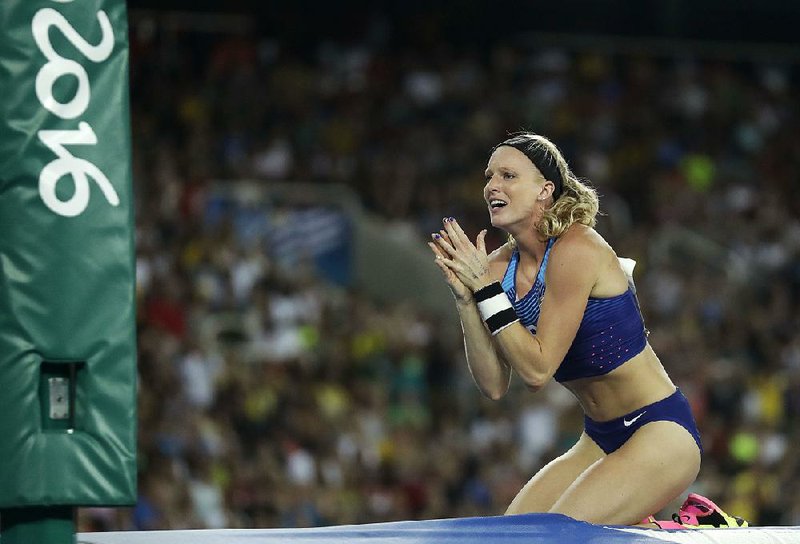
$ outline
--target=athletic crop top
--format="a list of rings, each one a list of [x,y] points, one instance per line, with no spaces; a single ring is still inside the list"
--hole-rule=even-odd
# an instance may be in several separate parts
[[[584,314],[573,342],[554,376],[559,383],[580,378],[603,375],[618,367],[642,351],[646,344],[646,332],[636,296],[631,283],[628,290],[620,295],[608,298],[589,297]],[[538,321],[541,302],[545,294],[545,273],[551,248],[556,238],[551,238],[548,242],[538,274],[530,291],[517,301],[515,278],[520,252],[515,248],[502,281],[502,285],[523,325],[535,334]]]

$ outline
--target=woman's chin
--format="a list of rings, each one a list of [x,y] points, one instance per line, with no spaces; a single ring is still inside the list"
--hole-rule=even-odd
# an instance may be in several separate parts
[[[503,229],[507,224],[506,220],[505,222],[501,217],[498,217],[499,214],[491,214],[490,217],[490,222],[492,226],[496,228]]]

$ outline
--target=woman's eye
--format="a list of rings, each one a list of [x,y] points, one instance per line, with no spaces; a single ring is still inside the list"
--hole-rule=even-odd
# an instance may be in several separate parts
[[[505,173],[503,177],[505,178],[503,179],[513,179],[515,177],[514,174],[510,173]]]

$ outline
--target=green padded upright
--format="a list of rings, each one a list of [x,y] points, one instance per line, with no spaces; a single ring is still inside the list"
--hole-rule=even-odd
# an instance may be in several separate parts
[[[0,9],[0,241],[0,521],[3,525],[3,544],[8,542],[6,530],[20,530],[40,517],[56,528],[70,522],[70,511],[57,507],[65,505],[130,505],[136,501],[136,377],[134,269],[126,10],[124,0],[1,0]]]

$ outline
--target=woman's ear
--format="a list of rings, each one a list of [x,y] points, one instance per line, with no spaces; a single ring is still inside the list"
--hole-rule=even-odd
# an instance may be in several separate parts
[[[545,180],[539,195],[537,198],[538,201],[544,201],[548,199],[553,193],[555,189],[554,183],[548,180]]]

